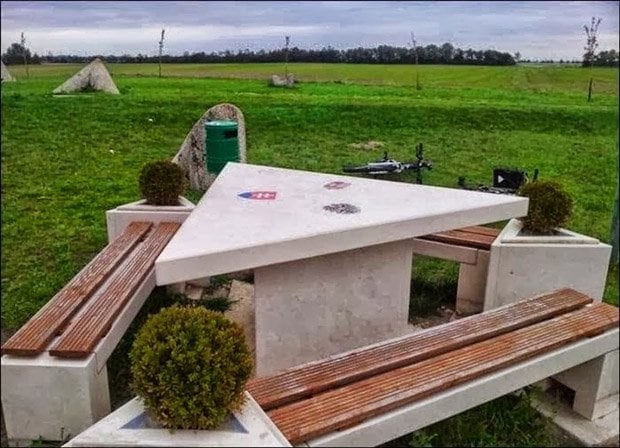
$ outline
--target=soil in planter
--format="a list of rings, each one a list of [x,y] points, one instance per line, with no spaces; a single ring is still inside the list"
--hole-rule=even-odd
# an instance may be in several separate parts
[[[529,236],[538,237],[543,237],[554,236],[567,237],[571,236],[571,235],[565,232],[560,231],[556,229],[552,230],[550,233],[544,234],[533,232],[529,230],[523,229],[519,231],[519,233],[515,236],[522,237],[531,237]]]

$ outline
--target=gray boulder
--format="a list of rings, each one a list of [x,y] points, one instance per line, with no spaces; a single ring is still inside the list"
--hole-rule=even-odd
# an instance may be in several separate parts
[[[287,74],[286,78],[278,76],[279,75],[272,75],[270,83],[272,86],[283,87],[289,87],[293,86],[295,82],[293,74]]]

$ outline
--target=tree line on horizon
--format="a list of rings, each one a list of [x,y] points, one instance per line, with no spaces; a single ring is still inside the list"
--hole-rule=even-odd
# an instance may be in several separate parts
[[[478,50],[457,48],[448,42],[440,46],[432,44],[412,48],[383,45],[371,48],[362,47],[339,50],[330,46],[317,50],[293,47],[288,50],[288,62],[295,62],[381,64],[413,64],[417,52],[418,64],[478,65],[495,66],[509,66],[521,62],[554,63],[552,60],[533,61],[521,60],[518,51],[514,56],[509,53],[492,50]],[[89,56],[69,55],[51,55],[41,56],[36,53],[32,54],[29,49],[25,48],[19,43],[13,43],[2,56],[2,60],[8,65],[23,64],[25,59],[30,64],[53,63],[86,63],[97,56],[111,63],[157,63],[160,56],[139,55],[93,55]],[[209,53],[201,52],[190,53],[186,51],[181,55],[161,55],[161,63],[254,63],[283,62],[286,49],[262,50],[254,51],[246,49],[235,52],[229,50]],[[598,53],[591,62],[595,66],[618,66],[618,52],[612,49]],[[591,61],[571,61],[585,65]]]

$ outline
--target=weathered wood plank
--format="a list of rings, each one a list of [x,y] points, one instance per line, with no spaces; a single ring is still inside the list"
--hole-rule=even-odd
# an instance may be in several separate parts
[[[446,231],[418,237],[418,238],[422,239],[476,248],[486,250],[490,250],[491,245],[499,233],[499,230],[493,231],[497,229],[483,230],[476,227],[472,228],[466,228]]]
[[[51,299],[23,326],[3,345],[1,350],[2,354],[22,356],[34,356],[42,352],[54,337],[62,332],[70,320],[82,306],[104,282],[151,228],[152,224],[145,222],[133,222],[126,228],[122,234],[108,245],[100,252],[63,288]]]
[[[49,350],[50,355],[67,358],[78,358],[87,356],[109,329],[113,321],[148,273],[153,267],[155,260],[180,226],[180,223],[160,223],[137,249],[121,272],[117,274],[97,298],[87,303],[84,311],[69,325],[64,333]]]
[[[587,296],[569,288],[556,291],[446,324],[367,348],[362,348],[326,359],[294,367],[270,376],[254,378],[248,382],[247,389],[264,410],[268,410],[312,395],[335,387],[375,375],[489,338],[580,308],[593,301]]]
[[[328,391],[303,400],[268,411],[268,415],[293,445],[352,425],[423,398],[561,347],[584,338],[591,337],[618,326],[619,320],[618,308],[604,303],[596,303],[578,310],[489,339],[428,359]]]

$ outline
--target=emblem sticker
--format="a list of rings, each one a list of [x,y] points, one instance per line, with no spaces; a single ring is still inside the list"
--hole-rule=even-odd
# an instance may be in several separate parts
[[[323,209],[327,211],[332,212],[339,214],[353,214],[358,213],[362,210],[360,208],[354,205],[346,203],[336,203],[334,204],[330,204],[323,207]]]
[[[248,191],[250,192],[245,192],[238,194],[238,196],[245,199],[258,200],[276,200],[277,191]]]
[[[351,185],[350,183],[339,181],[335,181],[327,183],[323,186],[325,189],[332,190],[343,189]]]

